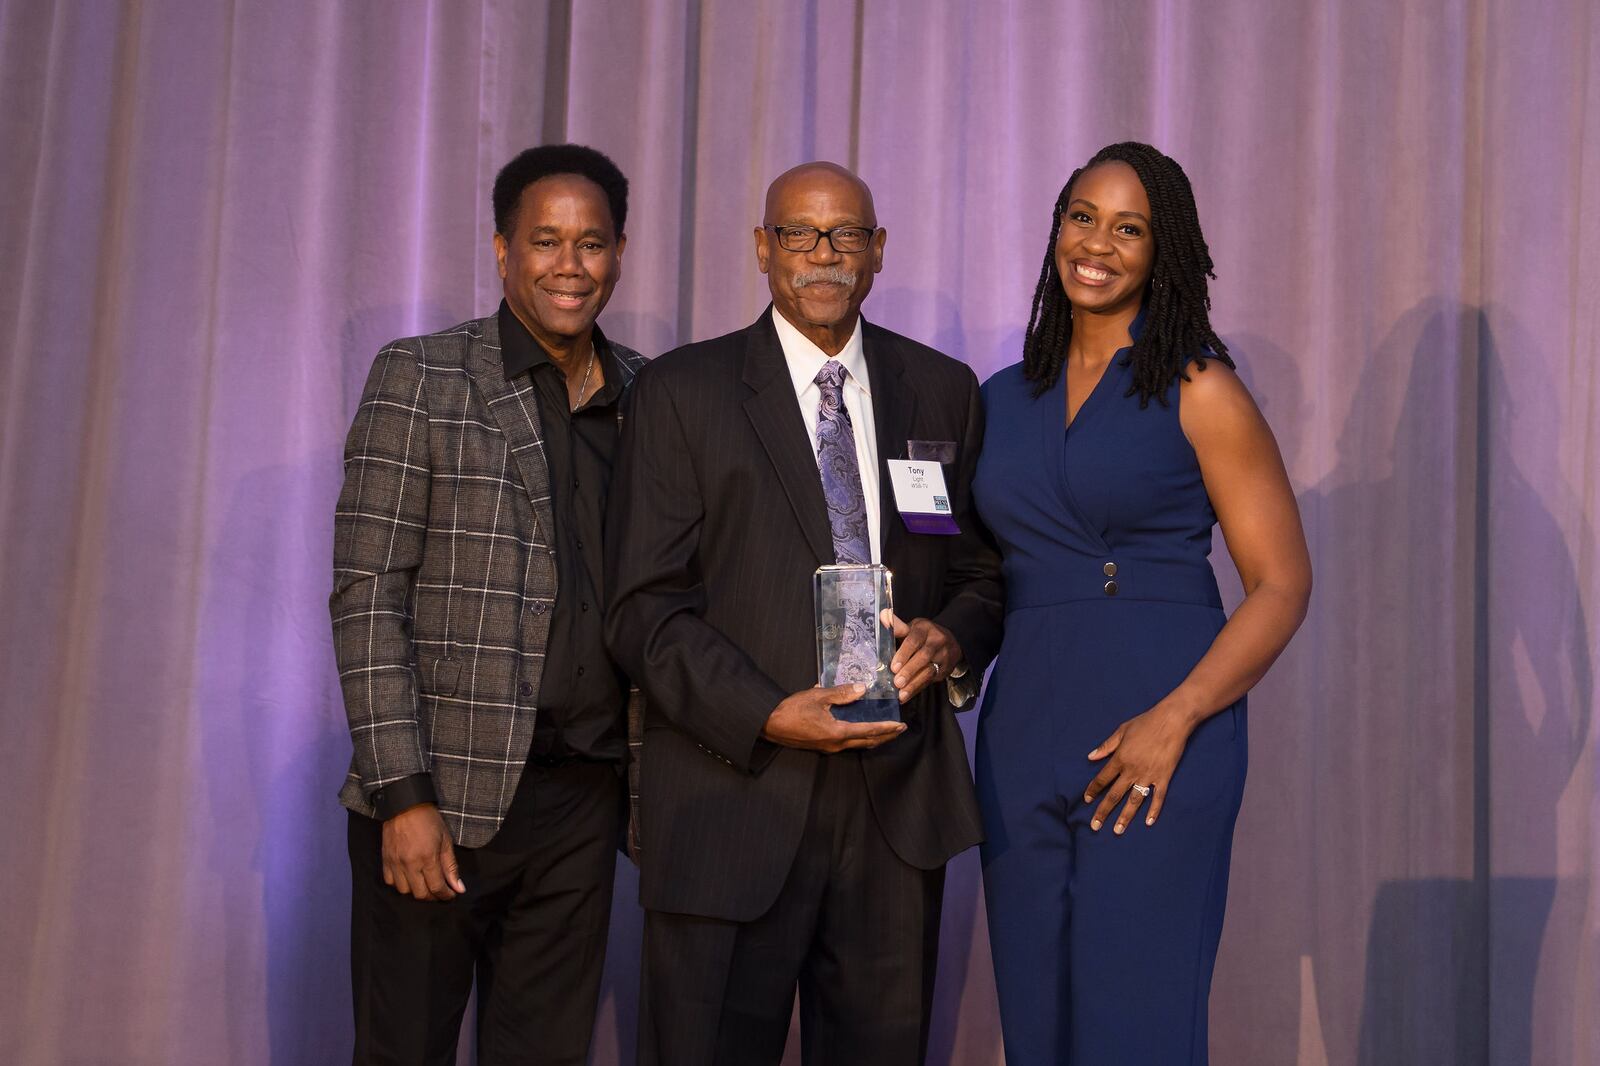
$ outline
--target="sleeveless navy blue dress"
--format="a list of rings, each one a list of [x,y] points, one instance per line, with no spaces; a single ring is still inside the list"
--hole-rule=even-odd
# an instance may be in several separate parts
[[[1065,376],[1036,400],[1018,365],[999,372],[984,385],[987,431],[973,489],[978,509],[1002,548],[1008,599],[1004,642],[988,684],[978,727],[976,775],[987,839],[982,849],[987,910],[1008,1063],[1020,1064],[1204,1064],[1207,1060],[1207,998],[1224,913],[1231,840],[1247,767],[1244,700],[1204,721],[1190,739],[1154,828],[1142,823],[1148,802],[1123,836],[1091,831],[1083,792],[1100,767],[1086,756],[1122,722],[1148,709],[1174,689],[1207,651],[1226,619],[1208,558],[1215,518],[1193,450],[1179,424],[1179,387],[1169,388],[1166,407],[1127,395],[1132,380],[1122,350],[1113,360],[1069,427],[1065,423]]]

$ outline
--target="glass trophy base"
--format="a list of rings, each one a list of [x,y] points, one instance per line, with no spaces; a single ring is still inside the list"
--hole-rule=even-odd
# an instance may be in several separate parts
[[[819,684],[825,687],[854,683],[868,686],[862,700],[832,708],[836,718],[847,721],[900,721],[900,705],[889,666],[896,649],[892,631],[880,622],[881,612],[892,607],[892,574],[885,566],[873,565],[829,565],[817,569],[814,577],[818,674]]]
[[[901,722],[900,705],[898,696],[885,698],[864,698],[849,704],[835,705],[831,708],[834,717],[839,720],[853,723],[874,722]]]

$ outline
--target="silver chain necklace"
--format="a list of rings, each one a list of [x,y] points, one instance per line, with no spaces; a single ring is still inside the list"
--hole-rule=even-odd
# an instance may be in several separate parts
[[[574,412],[581,408],[593,368],[595,359],[595,349],[592,339],[584,376],[581,382],[577,398],[572,408]]]

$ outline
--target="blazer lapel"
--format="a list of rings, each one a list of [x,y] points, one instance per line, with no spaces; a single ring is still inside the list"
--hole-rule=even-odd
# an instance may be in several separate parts
[[[912,384],[905,376],[904,364],[897,347],[883,332],[863,319],[863,350],[870,378],[878,458],[881,557],[887,562],[891,556],[890,546],[906,535],[895,501],[887,464],[890,459],[907,458],[906,450],[915,415],[916,395]]]
[[[821,565],[835,562],[832,534],[814,451],[811,446],[769,310],[746,331],[746,347],[742,380],[751,391],[742,404],[774,467],[810,547]]]
[[[501,354],[497,315],[480,320],[481,335],[470,339],[465,361],[467,372],[484,399],[491,418],[502,433],[533,509],[536,521],[534,541],[544,548],[554,547],[554,525],[548,467],[543,445],[542,427],[534,388],[521,377],[515,383],[507,381]]]

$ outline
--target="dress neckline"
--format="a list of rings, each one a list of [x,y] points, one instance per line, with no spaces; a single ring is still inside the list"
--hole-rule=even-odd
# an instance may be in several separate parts
[[[1117,349],[1110,358],[1088,394],[1069,420],[1066,410],[1067,381],[1069,369],[1064,360],[1059,378],[1060,396],[1056,408],[1060,420],[1062,436],[1070,437],[1073,429],[1081,424],[1085,416],[1096,403],[1100,395],[1107,386],[1108,379],[1114,377],[1116,368],[1132,345]]]

